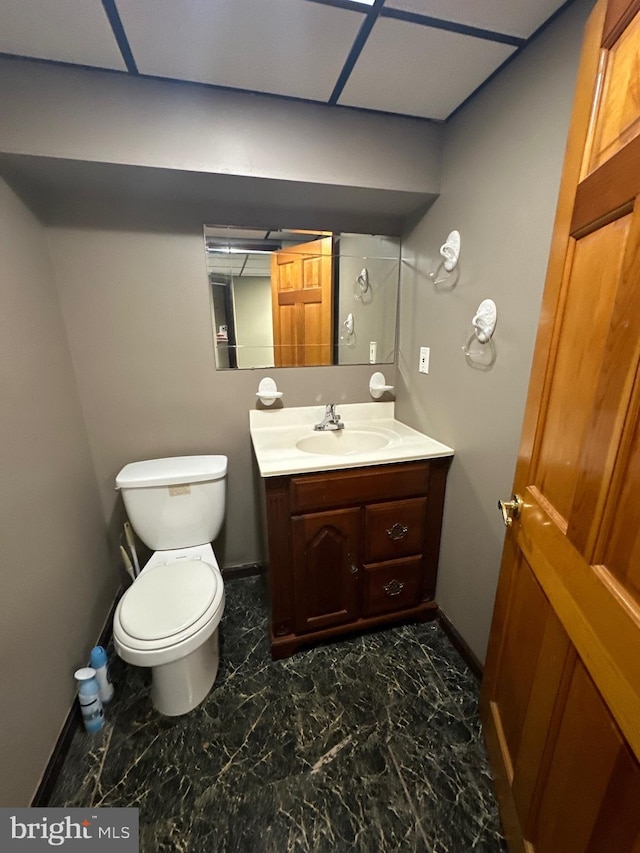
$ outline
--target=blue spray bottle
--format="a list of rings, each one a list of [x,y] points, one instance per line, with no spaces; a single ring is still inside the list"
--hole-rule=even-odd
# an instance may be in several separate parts
[[[89,666],[93,668],[96,672],[96,677],[99,687],[99,694],[103,705],[108,703],[113,698],[114,692],[114,688],[110,680],[108,670],[108,659],[106,651],[102,646],[96,646],[91,650]]]

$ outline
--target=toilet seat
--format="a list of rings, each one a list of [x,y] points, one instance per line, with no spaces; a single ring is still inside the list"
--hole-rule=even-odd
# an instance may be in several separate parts
[[[206,561],[197,559],[165,563],[146,567],[133,585],[129,588],[120,601],[114,614],[113,635],[116,651],[125,661],[142,666],[155,666],[180,659],[202,644],[217,628],[223,613],[225,601],[224,585],[219,569]],[[173,604],[180,598],[176,616],[171,615]],[[161,614],[153,612],[159,602]],[[149,594],[156,599],[152,604]]]
[[[190,629],[206,612],[214,599],[218,583],[211,566],[201,560],[188,560],[179,564],[167,563],[143,572],[124,598],[119,616],[121,626],[130,638],[145,641],[165,640]]]

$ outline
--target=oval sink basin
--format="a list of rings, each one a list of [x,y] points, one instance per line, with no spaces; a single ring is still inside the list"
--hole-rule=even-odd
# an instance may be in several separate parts
[[[384,447],[389,444],[390,438],[382,433],[343,429],[335,431],[319,431],[296,442],[296,446],[299,450],[309,453],[325,455],[341,455],[370,452]]]

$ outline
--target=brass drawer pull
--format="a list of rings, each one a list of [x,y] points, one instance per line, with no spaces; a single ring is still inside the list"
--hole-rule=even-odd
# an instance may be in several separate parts
[[[385,593],[391,597],[394,597],[400,594],[404,588],[405,584],[395,579],[394,579],[382,587]]]
[[[390,527],[385,531],[391,540],[399,540],[405,537],[408,531],[408,527],[397,522]]]

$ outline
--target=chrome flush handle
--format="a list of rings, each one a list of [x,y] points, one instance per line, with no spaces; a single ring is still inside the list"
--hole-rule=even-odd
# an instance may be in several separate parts
[[[510,501],[504,501],[498,500],[498,508],[501,510],[504,523],[506,527],[511,527],[513,523],[513,520],[519,517],[523,504],[522,500],[519,496],[514,494]]]

